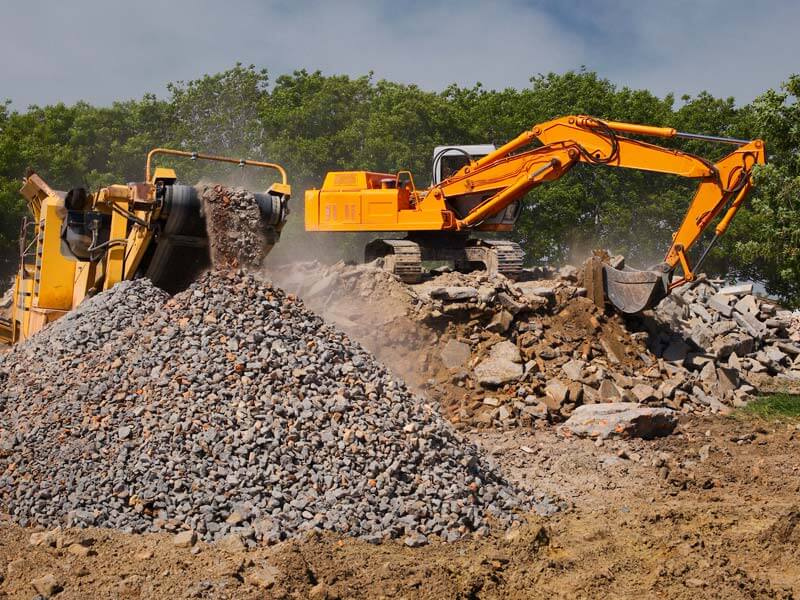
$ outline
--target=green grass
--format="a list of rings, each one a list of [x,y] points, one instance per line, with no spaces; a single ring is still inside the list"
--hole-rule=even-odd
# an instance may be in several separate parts
[[[787,393],[777,393],[761,397],[751,402],[745,407],[741,409],[741,413],[747,415],[754,416],[769,420],[784,419],[800,419],[800,395],[796,395]]]

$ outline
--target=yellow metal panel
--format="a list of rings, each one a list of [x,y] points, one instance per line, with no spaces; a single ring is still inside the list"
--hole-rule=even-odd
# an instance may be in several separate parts
[[[76,263],[63,257],[60,251],[60,236],[62,220],[58,215],[62,200],[50,195],[42,205],[42,220],[40,224],[41,236],[37,260],[39,264],[36,275],[37,283],[34,287],[34,293],[33,306],[37,308],[67,310],[72,308],[73,284]]]
[[[118,212],[113,212],[111,222],[109,242],[111,243],[106,256],[106,271],[103,289],[109,289],[114,285],[122,280],[124,272],[125,255],[127,234],[128,218]]]
[[[77,307],[84,299],[89,289],[93,284],[95,268],[93,264],[88,262],[77,263],[74,280],[74,284],[72,306]]]

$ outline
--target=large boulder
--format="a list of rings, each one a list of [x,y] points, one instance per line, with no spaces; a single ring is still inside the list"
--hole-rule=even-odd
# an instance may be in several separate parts
[[[615,402],[599,404],[583,405],[576,408],[569,419],[561,426],[561,432],[567,436],[599,438],[620,437],[634,437],[648,439],[669,435],[674,429],[678,421],[676,411],[670,409],[649,407],[629,402]]]

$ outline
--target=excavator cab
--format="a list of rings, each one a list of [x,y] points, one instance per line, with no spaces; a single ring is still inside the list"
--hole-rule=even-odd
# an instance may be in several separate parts
[[[480,159],[497,149],[494,144],[477,144],[470,145],[438,146],[434,148],[432,167],[432,185],[437,185],[442,181],[452,176],[469,163]]]

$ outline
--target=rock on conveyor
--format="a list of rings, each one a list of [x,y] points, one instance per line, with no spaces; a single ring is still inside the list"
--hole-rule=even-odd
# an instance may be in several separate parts
[[[203,203],[209,242],[209,250],[211,262],[217,269],[253,268],[259,266],[274,244],[274,240],[267,240],[259,209],[254,194],[242,188],[231,188],[219,185],[197,186]]]
[[[375,540],[405,535],[416,544],[434,534],[451,541],[472,530],[485,530],[492,518],[506,524],[531,507],[486,461],[476,447],[462,440],[435,409],[419,400],[357,344],[304,308],[300,300],[239,271],[207,274],[171,300],[145,280],[127,281],[97,296],[0,359],[0,508],[22,524],[103,526],[138,532],[192,530],[208,541],[237,533],[246,543],[273,542],[308,529],[334,530]]]

